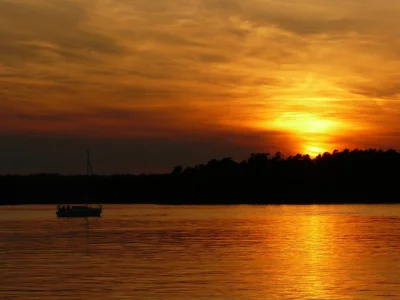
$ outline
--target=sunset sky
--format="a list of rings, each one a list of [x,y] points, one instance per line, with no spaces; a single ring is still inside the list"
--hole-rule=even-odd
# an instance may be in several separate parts
[[[400,0],[285,0],[0,0],[0,173],[58,172],[63,173],[83,173],[85,169],[85,149],[91,150],[94,171],[98,173],[131,173],[171,171],[175,165],[192,165],[230,156],[237,160],[246,159],[251,152],[283,152],[286,156],[298,153],[315,154],[347,148],[400,148]]]

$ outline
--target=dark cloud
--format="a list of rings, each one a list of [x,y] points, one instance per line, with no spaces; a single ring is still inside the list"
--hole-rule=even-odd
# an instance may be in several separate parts
[[[357,85],[359,86],[354,85],[351,87],[353,93],[369,97],[385,99],[396,100],[400,99],[400,83],[398,80],[394,81],[391,81],[385,78],[384,80],[377,79],[367,84],[361,85]]]
[[[218,129],[216,124],[212,130],[208,128],[211,114],[205,115],[190,107],[174,105],[150,108],[145,106],[141,108],[117,108],[111,104],[103,107],[89,107],[85,111],[72,107],[69,110],[65,109],[60,110],[57,106],[50,108],[43,107],[32,113],[32,109],[28,110],[24,110],[18,109],[17,105],[13,105],[2,103],[0,108],[4,108],[0,111],[0,117],[5,125],[0,128],[0,133],[14,132],[17,133],[22,131],[37,134],[41,132],[59,133],[66,134],[71,133],[77,136],[89,135],[94,136],[102,136],[106,138],[117,137],[119,138],[128,136],[133,138],[141,136],[154,137],[174,137],[192,132],[194,134],[198,134]],[[12,128],[12,125],[6,124],[19,124],[17,128]]]
[[[89,149],[92,154],[92,163],[95,172],[99,174],[123,173],[162,172],[170,172],[174,166],[179,164],[185,166],[206,163],[213,158],[218,159],[229,156],[239,161],[247,158],[251,152],[266,151],[275,152],[277,144],[286,139],[287,135],[274,132],[253,132],[237,134],[226,132],[222,132],[207,136],[198,136],[188,135],[184,138],[174,139],[169,138],[147,139],[109,139],[81,138],[58,135],[22,135],[16,136],[0,135],[0,173],[20,173],[57,172],[63,174],[83,174],[85,170],[85,150]]]
[[[256,27],[269,25],[273,25],[285,30],[301,36],[325,34],[327,38],[337,38],[338,34],[344,36],[350,33],[357,33],[361,35],[365,35],[376,34],[376,31],[384,28],[384,24],[392,23],[398,19],[393,16],[400,11],[398,3],[390,0],[381,5],[375,0],[368,1],[368,4],[355,1],[349,1],[309,0],[305,2],[291,1],[250,1],[243,5],[239,5],[237,1],[233,1],[231,5],[228,1],[223,1],[223,6],[234,12],[236,16],[251,23]],[[210,0],[208,5],[217,10],[221,7],[222,1],[216,0]]]
[[[1,23],[4,27],[0,32],[0,58],[3,58],[6,63],[9,58],[24,60],[30,60],[34,58],[39,58],[43,59],[43,50],[54,53],[71,60],[75,59],[90,58],[87,54],[81,52],[82,50],[100,53],[117,54],[121,54],[125,51],[116,40],[108,36],[85,27],[86,23],[90,17],[90,12],[78,2],[61,0],[62,1],[47,1],[43,5],[42,2],[24,2],[0,1],[0,15]],[[51,46],[44,46],[46,43]],[[24,61],[15,61],[21,63]]]
[[[291,15],[282,13],[266,12],[259,12],[253,15],[249,16],[249,18],[259,25],[265,25],[267,24],[274,25],[282,29],[302,36],[307,35],[328,34],[328,38],[332,37],[335,38],[337,33],[345,34],[349,32],[357,32],[361,33],[366,31],[372,25],[368,21],[360,20],[353,18],[343,18],[327,19],[326,16],[318,16],[310,18],[309,16],[295,15]]]

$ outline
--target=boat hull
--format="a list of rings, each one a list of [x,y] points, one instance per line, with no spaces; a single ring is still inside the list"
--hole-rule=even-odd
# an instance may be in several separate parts
[[[60,210],[56,212],[57,217],[61,218],[65,218],[84,217],[100,217],[102,214],[102,208],[87,208],[89,209],[73,210],[74,209],[68,210]]]

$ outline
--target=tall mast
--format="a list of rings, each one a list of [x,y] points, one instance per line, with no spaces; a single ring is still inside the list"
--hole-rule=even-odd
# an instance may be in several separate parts
[[[88,176],[91,175],[93,175],[92,167],[90,159],[90,153],[87,149],[86,154],[87,152],[87,172],[86,172]]]

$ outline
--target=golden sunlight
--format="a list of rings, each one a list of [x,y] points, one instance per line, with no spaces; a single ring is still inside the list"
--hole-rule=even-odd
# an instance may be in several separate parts
[[[317,113],[299,112],[289,112],[291,111],[282,113],[271,121],[261,120],[253,123],[253,127],[261,129],[270,129],[288,133],[294,144],[292,147],[293,154],[299,153],[308,154],[312,157],[314,157],[325,152],[331,152],[334,148],[338,148],[333,143],[332,139],[335,135],[342,134],[347,124],[337,120],[325,118]],[[290,153],[284,153],[288,155]]]
[[[298,151],[303,154],[309,154],[311,158],[330,150],[329,135],[335,134],[344,125],[335,120],[329,119],[324,119],[316,114],[306,113],[289,112],[283,114],[272,123],[272,126],[277,129],[292,133],[298,142]]]
[[[305,144],[302,148],[301,152],[304,154],[307,154],[311,156],[309,157],[315,157],[319,155],[317,154],[322,154],[327,151],[329,151],[326,147],[322,147],[313,145]]]
[[[309,113],[285,112],[273,122],[272,126],[278,129],[299,133],[324,133],[333,132],[337,130],[340,125],[339,122],[332,120],[322,118],[314,114]]]

